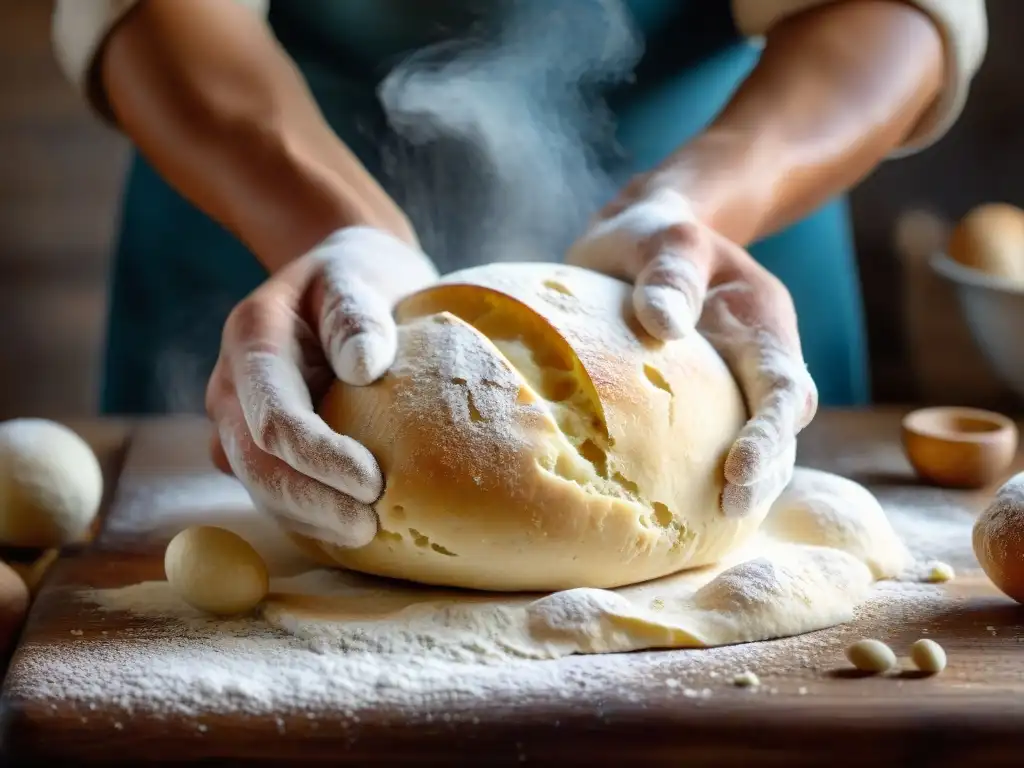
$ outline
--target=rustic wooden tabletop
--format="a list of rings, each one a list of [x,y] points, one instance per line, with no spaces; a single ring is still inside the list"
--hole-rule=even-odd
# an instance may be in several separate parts
[[[366,697],[346,703],[344,680],[333,695],[301,704],[301,687],[294,687],[291,708],[261,711],[257,706],[225,707],[225,697],[248,695],[244,685],[201,678],[240,669],[219,644],[194,675],[168,681],[164,653],[203,652],[204,640],[166,645],[176,627],[135,615],[100,610],[79,594],[86,589],[123,587],[162,578],[162,548],[176,531],[199,520],[232,526],[243,522],[249,535],[269,536],[272,528],[260,529],[235,482],[216,474],[206,457],[207,425],[198,419],[72,423],[103,459],[109,490],[103,529],[91,545],[58,561],[40,592],[7,675],[2,700],[3,756],[14,763],[53,760],[80,763],[143,763],[214,759],[225,763],[444,764],[599,764],[748,766],[861,765],[1020,765],[1024,738],[1024,609],[994,591],[969,554],[969,522],[992,492],[945,492],[916,483],[899,447],[899,410],[822,412],[801,440],[800,463],[852,477],[870,487],[893,515],[934,513],[934,524],[965,538],[956,563],[958,577],[947,585],[898,594],[863,611],[852,624],[806,636],[730,649],[640,653],[618,658],[615,677],[604,660],[584,656],[551,663],[555,681],[572,679],[574,688],[489,690],[476,698],[421,695],[401,706],[367,704]],[[907,673],[877,679],[850,676],[841,653],[847,642],[868,634],[888,641],[903,655],[911,642],[925,635],[939,641],[949,653],[949,668],[939,677],[923,678]],[[763,684],[754,692],[731,686],[731,671],[755,667]],[[905,539],[934,537],[935,525],[919,531],[902,528]],[[151,664],[152,689],[144,687]]]

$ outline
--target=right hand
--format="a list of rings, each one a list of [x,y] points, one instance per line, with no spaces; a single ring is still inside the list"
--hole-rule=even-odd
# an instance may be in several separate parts
[[[311,251],[280,270],[234,308],[224,327],[220,354],[207,388],[207,410],[216,427],[212,447],[214,463],[222,470],[236,476],[245,487],[258,510],[272,515],[288,530],[345,547],[359,547],[371,542],[379,524],[372,505],[383,492],[384,478],[372,454],[361,444],[332,430],[314,410],[335,377],[350,385],[367,385],[381,376],[393,363],[397,349],[397,330],[391,313],[398,300],[438,280],[436,268],[422,252],[391,235],[370,227],[351,227],[334,233]]]
[[[803,358],[794,306],[787,288],[744,250],[697,218],[688,198],[656,175],[638,177],[597,218],[587,233],[569,250],[565,261],[633,281],[633,311],[648,334],[665,342],[699,331],[729,366],[744,395],[751,416],[731,447],[723,467],[726,481],[721,498],[721,511],[728,516],[745,516],[778,496],[788,484],[795,468],[797,435],[811,420],[817,411],[818,393]]]

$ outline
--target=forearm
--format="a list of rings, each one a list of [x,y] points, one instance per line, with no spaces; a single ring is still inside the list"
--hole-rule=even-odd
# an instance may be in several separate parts
[[[894,0],[845,0],[817,8],[782,22],[769,33],[761,61],[709,129],[673,155],[661,170],[693,200],[698,214],[716,230],[743,246],[793,222],[864,177],[911,133],[918,121],[941,90],[943,73],[943,45],[941,35],[929,18],[913,6]]]
[[[120,125],[155,169],[186,198],[241,239],[272,273],[339,228],[351,225],[372,225],[413,243],[415,238],[406,217],[326,124],[299,72],[260,19],[233,3],[204,0],[146,0],[111,34],[99,66],[101,85]]]

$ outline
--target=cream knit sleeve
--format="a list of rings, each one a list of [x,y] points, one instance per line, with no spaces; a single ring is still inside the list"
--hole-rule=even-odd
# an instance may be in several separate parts
[[[143,0],[56,0],[51,25],[51,35],[56,58],[64,74],[89,103],[104,119],[111,120],[110,112],[102,93],[95,85],[93,69],[97,55],[110,32],[124,16]],[[269,0],[219,0],[226,2],[237,2],[265,16],[269,6]]]
[[[946,52],[944,88],[940,96],[921,120],[912,134],[893,155],[897,156],[913,153],[930,145],[942,137],[959,116],[964,106],[972,79],[984,58],[988,39],[987,15],[984,0],[905,0],[928,14],[942,33]],[[750,37],[761,37],[777,22],[786,17],[815,6],[837,0],[732,0],[734,18],[741,32]]]

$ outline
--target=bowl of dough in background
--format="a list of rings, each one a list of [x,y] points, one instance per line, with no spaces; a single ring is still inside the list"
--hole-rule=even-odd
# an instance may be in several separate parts
[[[960,308],[974,341],[997,375],[1020,397],[1024,400],[1024,285],[1024,210],[1005,203],[988,203],[974,208],[953,228],[944,253],[936,253],[931,260],[933,270],[953,285]],[[946,311],[941,306],[935,311]]]

